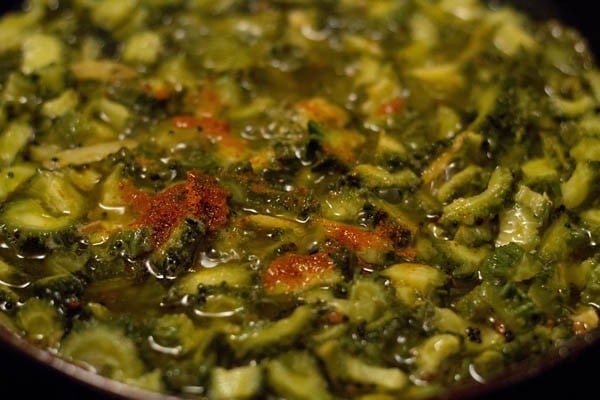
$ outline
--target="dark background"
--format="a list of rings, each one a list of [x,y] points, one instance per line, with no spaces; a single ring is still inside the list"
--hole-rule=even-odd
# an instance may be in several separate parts
[[[106,400],[110,398],[26,357],[0,340],[0,398],[31,399],[43,398],[50,399],[67,399]],[[565,395],[576,398],[598,398],[598,385],[600,365],[600,345],[596,345],[576,354],[547,371],[523,382],[514,383],[491,394],[481,394],[476,398],[488,400],[501,400],[531,396],[535,398],[557,398]],[[600,23],[592,0],[553,1],[547,0],[514,0],[513,3],[537,17],[544,18],[558,18],[568,25],[575,27],[585,36],[590,46],[600,60]],[[8,10],[18,8],[20,1],[0,0],[0,14]]]

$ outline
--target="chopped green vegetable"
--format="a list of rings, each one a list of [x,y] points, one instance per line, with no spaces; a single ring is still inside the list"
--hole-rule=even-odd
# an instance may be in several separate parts
[[[450,334],[441,334],[428,338],[420,347],[415,349],[417,366],[420,374],[434,374],[440,369],[441,365],[446,359],[460,351],[461,344],[460,340],[457,336]]]
[[[9,196],[12,193],[36,173],[36,170],[34,166],[30,164],[14,164],[13,166],[6,168],[0,169],[0,203],[5,201]]]
[[[327,400],[333,398],[327,389],[327,384],[319,372],[317,361],[307,353],[303,352],[288,352],[275,359],[271,360],[266,363],[267,374],[269,382],[273,387],[277,393],[288,398],[302,400],[314,399],[317,400]]]
[[[408,384],[408,378],[404,372],[397,368],[386,368],[370,365],[359,358],[350,355],[344,352],[337,346],[335,342],[327,342],[318,348],[318,353],[325,363],[330,375],[337,379],[348,382],[355,382],[359,384],[370,385],[374,385],[383,390],[401,390]]]
[[[419,185],[420,181],[418,177],[410,170],[404,170],[392,173],[391,173],[380,167],[364,164],[362,164],[355,167],[354,171],[367,187],[372,188],[395,188],[403,190],[413,188]]]
[[[125,44],[123,51],[123,61],[131,63],[152,64],[156,62],[162,49],[161,38],[156,32],[145,31],[147,32],[141,32],[131,36]]]
[[[517,363],[540,359],[599,328],[600,282],[600,71],[581,34],[557,21],[538,21],[504,4],[479,0],[325,0],[30,0],[0,16],[0,324],[35,345],[100,375],[169,397],[212,400],[291,399],[411,400],[455,396],[455,389],[495,380]]]
[[[434,289],[444,284],[446,277],[444,273],[433,267],[427,265],[403,263],[404,264],[396,264],[389,267],[380,274],[390,278],[396,290],[398,297],[406,303],[410,305],[415,303],[419,299],[423,297],[427,297],[431,295]]]
[[[12,122],[0,135],[0,163],[4,166],[10,166],[16,158],[19,153],[23,150],[27,143],[32,137],[33,131],[29,125],[19,122]]]
[[[315,319],[315,314],[311,307],[305,305],[297,308],[294,311],[289,317],[278,320],[263,327],[257,327],[244,334],[233,338],[232,342],[235,347],[236,354],[245,355],[251,353],[269,351],[269,346],[276,344],[280,346],[284,346],[293,342],[302,336],[303,332],[311,323]]]
[[[38,71],[43,68],[53,64],[57,64],[63,62],[63,44],[59,38],[46,34],[33,34],[25,39],[22,46],[23,60],[21,69],[23,73],[28,74]]]
[[[548,197],[533,191],[525,186],[521,186],[515,195],[515,204],[512,208],[506,209],[500,214],[499,233],[496,240],[496,245],[500,246],[512,243],[518,243],[527,250],[531,250],[535,248],[540,241],[539,233],[541,228],[545,225],[552,205]]]
[[[494,171],[489,180],[487,189],[478,195],[466,198],[458,198],[444,208],[441,220],[442,223],[463,223],[468,225],[472,225],[479,219],[488,219],[493,217],[504,203],[507,196],[510,191],[513,178],[511,173],[507,169],[499,168]]]
[[[83,326],[70,332],[65,338],[60,347],[59,352],[63,357],[85,363],[103,373],[116,379],[135,378],[140,377],[144,371],[144,367],[134,343],[121,329],[97,323]]]
[[[241,399],[253,398],[260,391],[261,383],[261,378],[262,372],[260,366],[245,366],[227,370],[223,368],[217,368],[213,369],[211,377],[210,396],[216,400]]]
[[[16,320],[20,328],[24,330],[28,339],[36,343],[51,347],[56,347],[63,335],[65,331],[63,324],[63,317],[55,307],[46,301],[35,298],[29,298],[17,312]]]
[[[574,209],[582,205],[586,201],[592,190],[593,185],[597,178],[597,170],[587,162],[578,162],[569,180],[561,184],[562,196],[562,200],[565,206],[569,209]]]

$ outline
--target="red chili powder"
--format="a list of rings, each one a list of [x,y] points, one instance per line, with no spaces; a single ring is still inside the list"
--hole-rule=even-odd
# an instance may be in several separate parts
[[[156,194],[150,194],[136,188],[129,182],[120,183],[123,198],[140,217],[132,225],[150,227],[153,231],[153,238],[156,248],[166,242],[173,230],[187,217],[194,217],[204,223],[207,231],[214,231],[226,224],[229,211],[227,202],[228,192],[216,183],[213,177],[191,170],[187,175],[187,182],[173,185],[163,191]]]
[[[344,246],[352,250],[357,251],[372,249],[376,249],[380,251],[389,251],[393,249],[393,244],[386,231],[380,228],[373,231],[367,231],[358,227],[339,223],[324,221],[323,226],[326,232],[327,236]]]
[[[319,282],[324,276],[334,271],[335,265],[332,259],[326,254],[322,253],[318,253],[310,255],[301,255],[292,253],[288,253],[273,261],[262,275],[263,285],[267,291],[271,291],[280,284],[284,284],[291,292],[302,288],[315,282]]]

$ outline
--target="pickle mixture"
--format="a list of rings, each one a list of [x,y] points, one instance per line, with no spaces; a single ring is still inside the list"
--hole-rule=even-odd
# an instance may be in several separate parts
[[[536,21],[510,7],[469,0],[33,0],[0,18],[0,326],[41,348],[96,373],[139,388],[192,399],[345,399],[378,400],[431,398],[460,387],[488,382],[519,363],[547,355],[598,327],[600,299],[600,73],[582,35],[557,21]]]

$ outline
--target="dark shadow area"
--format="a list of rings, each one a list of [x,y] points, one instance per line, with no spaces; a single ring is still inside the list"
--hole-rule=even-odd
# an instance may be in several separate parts
[[[12,0],[8,0],[6,1],[2,1],[0,4],[0,14],[9,11],[19,9],[21,6],[22,1]]]
[[[563,394],[575,399],[596,398],[590,391],[590,384],[598,379],[596,369],[600,354],[600,347],[597,340],[595,344],[567,357],[561,362],[526,379],[507,382],[497,381],[493,391],[471,398],[475,400],[485,400],[530,399],[554,399]],[[466,398],[454,398],[451,400],[466,400]]]
[[[511,4],[530,15],[539,20],[556,19],[560,21],[564,24],[578,30],[586,40],[589,46],[595,54],[600,54],[600,30],[598,26],[598,21],[597,14],[594,13],[594,5],[588,0],[556,0],[552,1],[546,0],[494,0],[498,3],[506,3]],[[595,58],[600,60],[600,56]]]
[[[551,17],[555,17],[565,24],[578,30],[587,41],[594,54],[599,55],[600,53],[600,27],[598,23],[598,16],[595,10],[594,3],[587,0],[564,0],[554,1],[555,6],[548,6],[549,1],[534,1],[520,0],[521,3],[533,3],[537,4],[542,3],[549,8],[552,13]],[[600,55],[595,59],[600,60]]]
[[[110,397],[60,373],[56,370],[26,356],[19,351],[0,341],[0,382],[6,394],[13,393],[5,398],[32,399],[70,399],[103,400],[117,399],[117,397]]]

